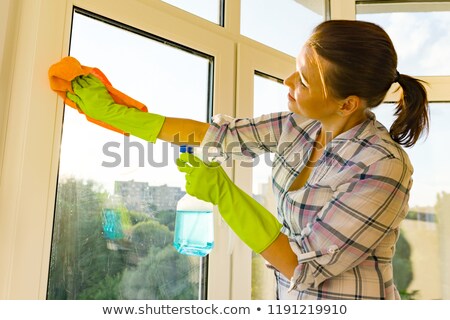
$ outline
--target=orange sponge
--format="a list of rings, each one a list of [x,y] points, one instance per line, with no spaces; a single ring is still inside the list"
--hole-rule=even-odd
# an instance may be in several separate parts
[[[77,59],[70,57],[65,57],[59,62],[51,66],[48,73],[50,85],[51,89],[64,99],[64,102],[68,105],[78,110],[79,112],[84,114],[80,108],[71,100],[66,97],[66,91],[73,93],[71,82],[74,79],[78,76],[92,74],[101,80],[116,103],[130,107],[136,108],[146,112],[148,111],[146,106],[140,102],[130,97],[113,87],[105,75],[98,69],[81,65]],[[94,123],[111,130],[124,134],[124,132],[105,123],[95,119],[86,116],[87,120]]]

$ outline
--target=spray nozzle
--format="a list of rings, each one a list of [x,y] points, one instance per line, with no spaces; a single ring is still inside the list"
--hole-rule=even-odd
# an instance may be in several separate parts
[[[194,152],[194,148],[191,146],[181,145],[180,148],[180,153],[186,153],[193,154]]]

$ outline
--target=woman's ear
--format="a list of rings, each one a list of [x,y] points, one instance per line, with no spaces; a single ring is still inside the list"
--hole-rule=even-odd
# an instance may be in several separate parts
[[[348,116],[352,114],[361,108],[363,103],[362,99],[358,96],[352,95],[353,96],[349,96],[343,100],[343,102],[338,111],[338,115],[343,116]]]

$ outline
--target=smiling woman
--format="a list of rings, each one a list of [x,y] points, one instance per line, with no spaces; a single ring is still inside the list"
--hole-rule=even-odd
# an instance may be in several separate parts
[[[215,218],[215,246],[206,263],[182,258],[171,249],[174,204],[183,192],[184,178],[173,166],[177,148],[161,142],[151,146],[139,139],[125,137],[89,123],[74,109],[64,107],[62,101],[49,89],[47,78],[48,67],[70,53],[86,65],[101,68],[115,87],[146,104],[150,112],[181,118],[191,117],[205,123],[211,114],[226,114],[239,119],[251,119],[273,112],[287,112],[289,88],[282,84],[296,68],[295,58],[314,26],[325,20],[355,19],[355,7],[361,20],[372,20],[383,26],[391,36],[399,54],[399,72],[412,74],[428,82],[432,122],[428,140],[406,150],[415,168],[409,211],[401,227],[401,234],[394,261],[394,278],[403,298],[430,299],[450,299],[450,237],[448,216],[450,185],[447,173],[448,121],[450,74],[448,67],[448,16],[450,1],[435,1],[277,0],[206,1],[116,0],[1,0],[0,5],[0,188],[0,299],[20,299],[24,301],[50,298],[85,299],[115,299],[203,298],[224,300],[271,299],[283,297],[276,289],[276,277],[282,277],[266,265],[262,256],[251,252],[229,229],[216,211]],[[277,216],[277,203],[273,193],[280,185],[271,178],[272,166],[279,161],[272,153],[260,157],[258,167],[236,166],[225,168],[231,179],[243,190],[252,195]],[[394,84],[380,107],[374,110],[378,119],[388,128],[393,121],[393,104],[399,97]],[[331,246],[318,261],[325,264],[341,254]],[[286,193],[286,204],[292,203],[298,186],[291,184]],[[295,247],[296,253],[315,244],[315,238],[307,237],[301,248]],[[76,308],[72,316],[78,316],[90,308]],[[315,208],[303,206],[306,218]],[[170,163],[166,168],[153,168],[166,160]],[[304,73],[304,85],[310,85],[310,78]],[[403,316],[410,310],[395,307]],[[286,227],[297,226],[293,217]],[[365,207],[372,198],[367,196],[362,202]],[[320,178],[328,166],[315,173]],[[279,284],[289,286],[288,280],[282,279]],[[111,164],[114,168],[103,167],[101,162]],[[300,150],[292,159],[305,154]],[[36,308],[21,308],[34,313]]]

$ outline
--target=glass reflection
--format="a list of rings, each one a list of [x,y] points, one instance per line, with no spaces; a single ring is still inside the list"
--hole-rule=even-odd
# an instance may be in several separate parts
[[[394,260],[394,270],[398,288],[405,299],[450,299],[450,279],[448,271],[450,267],[450,239],[449,235],[450,223],[449,215],[450,209],[450,174],[448,174],[448,160],[450,156],[450,150],[446,146],[450,131],[447,123],[450,118],[450,103],[431,103],[430,108],[430,132],[426,140],[422,139],[413,147],[406,150],[414,167],[413,182],[409,203],[410,207],[408,215],[401,228],[402,233]],[[374,109],[377,119],[388,128],[393,123],[394,104],[383,104]]]
[[[177,170],[174,161],[179,149],[161,142],[153,145],[137,138],[127,137],[87,122],[85,117],[72,108],[65,108],[61,147],[59,177],[58,181],[48,286],[48,299],[200,299],[199,288],[204,280],[200,270],[203,260],[178,254],[172,246],[176,203],[183,194],[184,178]],[[75,57],[84,65],[98,67],[106,74],[115,87],[147,105],[149,111],[170,116],[188,117],[203,121],[207,120],[209,74],[211,59],[184,51],[94,19],[83,14],[74,12],[70,54]],[[176,95],[183,96],[183,107],[179,105]],[[174,81],[182,84],[174,94]]]

